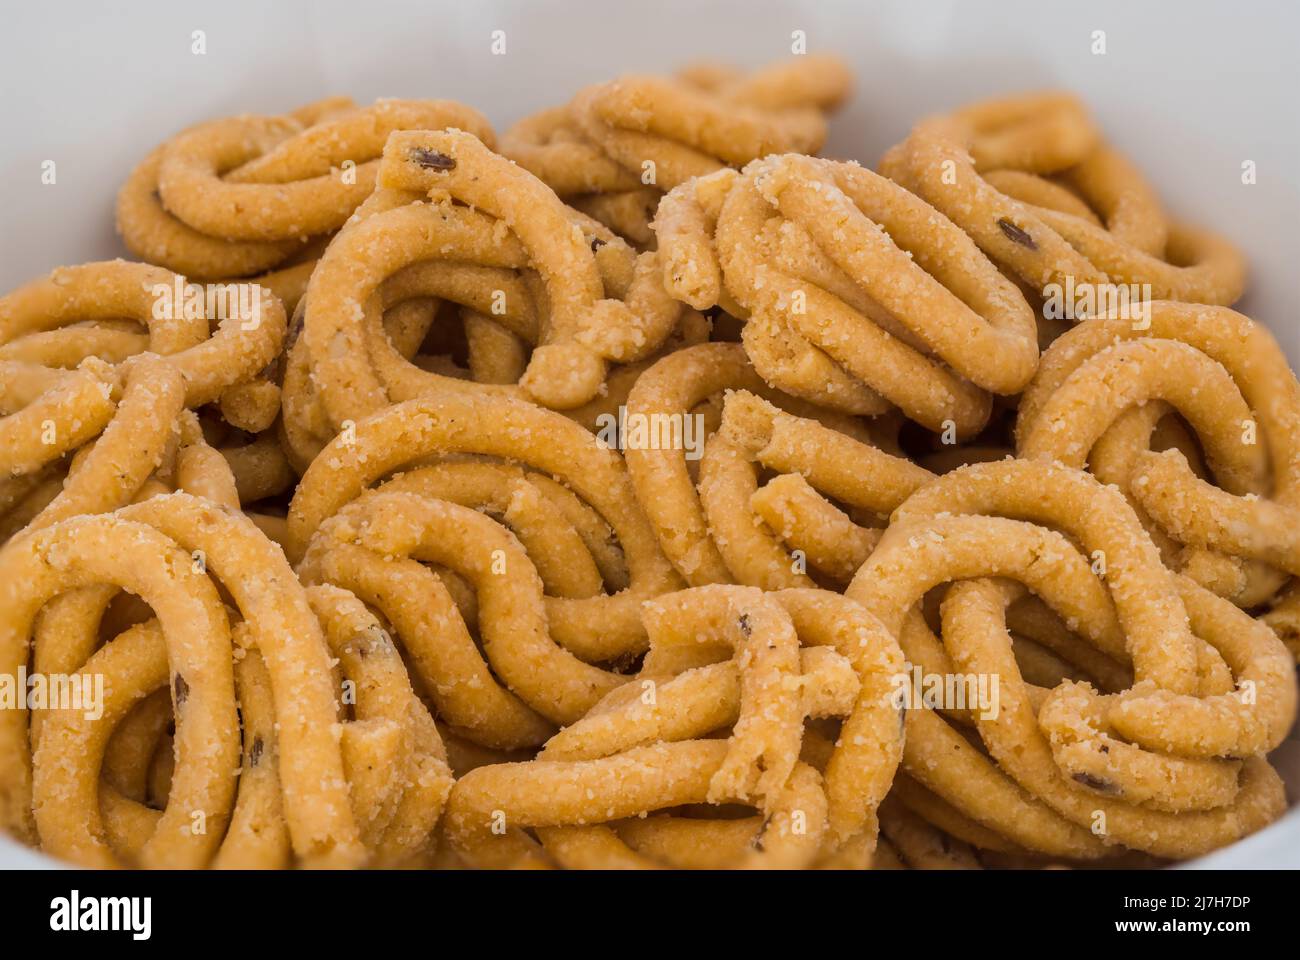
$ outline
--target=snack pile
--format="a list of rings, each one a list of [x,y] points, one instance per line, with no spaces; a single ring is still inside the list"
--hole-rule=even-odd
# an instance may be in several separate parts
[[[804,56],[748,74],[713,65],[597,85],[497,136],[477,110],[451,101],[326,99],[283,116],[237,116],[190,126],[145,156],[117,196],[117,230],[134,258],[63,267],[0,298],[0,682],[0,828],[54,857],[91,867],[943,868],[1158,865],[1203,855],[1267,826],[1286,810],[1283,783],[1267,758],[1295,723],[1300,632],[1300,385],[1269,330],[1230,308],[1244,290],[1244,260],[1222,237],[1169,219],[1150,185],[1069,93],[1036,93],[974,104],[922,122],[873,169],[816,155],[853,80],[838,59]]]

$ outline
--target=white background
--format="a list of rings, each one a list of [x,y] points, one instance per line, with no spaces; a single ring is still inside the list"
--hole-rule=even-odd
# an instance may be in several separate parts
[[[0,292],[62,264],[123,254],[112,230],[113,195],[133,165],[171,132],[200,119],[243,112],[277,112],[328,95],[460,98],[484,111],[499,129],[537,108],[564,102],[579,86],[631,71],[661,71],[706,57],[753,65],[788,55],[791,30],[805,30],[811,51],[834,51],[847,58],[858,78],[855,99],[834,119],[827,155],[873,164],[918,116],[990,94],[1047,86],[1065,86],[1086,96],[1110,139],[1145,169],[1174,213],[1225,232],[1247,252],[1252,273],[1242,309],[1271,326],[1296,360],[1300,355],[1300,127],[1297,122],[1299,4],[1285,0],[1221,0],[1213,2],[990,0],[888,2],[681,0],[470,0],[278,2],[28,2],[6,5],[0,51],[0,228],[3,232]],[[1271,832],[1233,853],[1235,862],[1300,864],[1300,822],[1293,815],[1285,838]],[[57,186],[41,185],[41,162],[57,162]],[[492,30],[506,31],[507,55],[490,54]],[[1241,185],[1241,163],[1256,161],[1258,184]],[[191,33],[206,31],[207,55],[191,54]],[[1095,30],[1106,31],[1107,55],[1090,52]]]

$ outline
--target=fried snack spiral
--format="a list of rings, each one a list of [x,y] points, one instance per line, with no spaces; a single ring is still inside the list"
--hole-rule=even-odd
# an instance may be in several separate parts
[[[1264,327],[1229,309],[1164,302],[1150,304],[1149,324],[1117,319],[1089,319],[1064,335],[1045,353],[1040,373],[1023,397],[1016,427],[1019,455],[1088,468],[1105,482],[1117,484],[1145,517],[1169,563],[1210,589],[1248,608],[1267,602],[1290,577],[1300,573],[1300,544],[1293,542],[1300,525],[1300,387],[1275,340]],[[1198,475],[1178,446],[1158,451],[1152,448],[1154,427],[1171,412],[1179,414],[1195,436],[1190,452],[1199,469],[1202,450],[1208,472]]]
[[[551,829],[587,822],[597,817],[610,820],[639,816],[647,811],[705,801],[710,780],[725,758],[726,745],[719,741],[693,740],[634,748],[610,757],[571,763],[536,761],[525,764],[496,764],[479,768],[457,782],[449,802],[447,827],[452,845],[462,857],[478,867],[545,866],[521,834],[492,835],[493,821]],[[825,803],[816,772],[802,765],[776,815],[771,818],[761,840],[762,856],[748,850],[743,865],[800,866],[810,861],[824,827]],[[612,831],[604,830],[592,836],[584,829],[582,837],[553,836],[553,843],[583,844],[580,851],[567,851],[570,857],[582,856],[586,864],[610,867],[615,856],[621,864],[645,865]],[[802,813],[810,821],[806,835],[795,835],[789,825],[795,813]]]
[[[923,120],[881,160],[881,172],[945,213],[990,256],[1038,291],[1054,285],[1149,284],[1151,298],[1228,305],[1240,298],[1244,283],[1244,262],[1234,246],[1212,233],[1168,221],[1151,186],[1123,156],[1103,142],[1082,104],[1069,94],[1039,93],[977,103],[945,116]]]
[[[935,674],[963,671],[996,679],[1000,688],[997,716],[973,709],[963,722],[973,723],[988,754],[974,747],[933,710],[911,709],[903,765],[910,775],[971,819],[1028,849],[1071,858],[1100,857],[1109,843],[1172,858],[1187,858],[1222,845],[1273,820],[1283,807],[1279,780],[1262,755],[1280,741],[1295,718],[1296,700],[1290,657],[1271,631],[1189,581],[1168,572],[1122,495],[1077,470],[1012,460],[960,468],[922,488],[897,510],[891,526],[847,592],[900,635],[908,660]],[[1135,683],[1127,690],[1098,694],[1091,685],[1067,681],[1048,692],[1025,684],[1013,657],[1004,608],[1019,592],[1000,581],[980,578],[1007,578],[1033,590],[1094,647],[1133,667]],[[913,608],[932,587],[959,580],[943,601],[941,638],[935,638]],[[1099,578],[1087,558],[1105,564]],[[990,552],[990,538],[1008,548]]]
[[[931,206],[886,179],[855,165],[786,154],[755,162],[738,175],[725,174],[688,183],[668,195],[656,221],[667,290],[698,309],[734,303],[747,318],[742,334],[748,356],[765,380],[795,396],[852,414],[880,414],[892,405],[936,433],[952,428],[960,439],[978,434],[990,417],[989,393],[1017,394],[1032,377],[1038,357],[1034,318],[1018,288],[1001,274],[960,229]]]
[[[737,168],[767,154],[785,152],[816,153],[826,136],[825,114],[845,98],[852,79],[841,61],[829,56],[800,56],[741,77],[728,75],[724,80],[711,70],[708,83],[699,71],[670,78],[631,76],[583,90],[568,106],[550,109],[516,123],[502,138],[502,153],[544,181],[561,197],[636,244],[646,246],[654,239],[649,225],[662,194],[696,176],[704,176],[726,167]]]
[[[711,65],[592,86],[495,139],[482,115],[450,101],[328,98],[283,115],[222,118],[183,130],[148,154],[117,196],[118,231],[137,258],[60,268],[0,299],[0,829],[60,859],[89,868],[951,869],[1163,866],[1229,845],[1277,820],[1287,801],[1273,765],[1297,716],[1294,657],[1300,648],[1300,386],[1271,335],[1227,306],[1241,293],[1245,268],[1227,241],[1170,220],[1152,186],[1065,93],[988,100],[922,122],[872,170],[813,156],[851,80],[839,60],[814,55],[749,73]],[[74,677],[104,685],[96,707],[32,694]],[[1109,301],[1078,298],[1104,286],[1133,287],[1137,319]]]
[[[907,496],[930,479],[929,473],[905,460],[814,420],[796,417],[745,391],[734,391],[725,398],[719,430],[706,445],[699,472],[699,494],[714,542],[736,580],[770,589],[813,585],[804,571],[808,566],[828,582],[846,584],[872,551],[880,535],[879,525]],[[759,487],[755,467],[780,473]]]
[[[308,587],[307,596],[322,624],[332,650],[354,691],[352,721],[344,726],[342,744],[355,815],[376,866],[398,866],[417,862],[432,853],[431,839],[453,780],[446,762],[446,751],[433,719],[414,692],[404,664],[390,636],[360,600],[346,591],[329,585]]]
[[[906,460],[869,445],[867,431],[850,419],[774,391],[755,373],[739,344],[711,343],[688,347],[662,358],[638,377],[627,399],[628,416],[646,419],[700,417],[702,429],[712,421],[718,428],[706,439],[695,477],[691,473],[684,448],[630,446],[624,453],[638,497],[665,551],[680,574],[692,585],[739,582],[770,589],[815,585],[801,569],[810,565],[831,581],[848,580],[877,536],[859,522],[887,514],[931,475]],[[782,474],[759,487],[757,467]],[[855,512],[851,518],[827,496]],[[791,556],[790,549],[802,551],[802,563]],[[721,400],[720,410],[706,406]]]
[[[141,854],[142,863],[161,866],[201,866],[212,855],[219,832],[197,834],[188,830],[191,811],[202,811],[219,826],[233,805],[238,747],[229,626],[214,586],[192,568],[191,557],[164,535],[141,523],[104,516],[72,518],[9,545],[0,554],[0,569],[5,570],[4,665],[11,674],[25,662],[33,618],[46,601],[69,590],[100,583],[119,585],[143,597],[159,616],[178,707],[177,743],[181,758],[172,791],[173,809]],[[5,827],[31,838],[59,835],[58,809],[42,803],[33,818],[33,790],[40,796],[46,792],[41,770],[62,778],[70,771],[65,764],[39,765],[34,778],[24,710],[12,710],[0,718],[5,772],[3,779]],[[92,791],[68,826],[71,832],[56,849],[83,862],[113,862],[104,840],[93,832],[98,815],[94,776],[77,778],[78,787]],[[74,732],[56,716],[36,747],[39,762],[43,749],[75,757]],[[66,797],[72,784],[50,790],[51,796]]]
[[[326,414],[336,424],[372,413],[392,401],[472,388],[463,381],[415,367],[394,345],[381,320],[385,310],[412,298],[434,296],[460,303],[468,310],[472,362],[491,363],[495,380],[514,363],[490,362],[488,335],[535,345],[516,389],[493,384],[474,389],[495,394],[519,393],[555,408],[572,408],[592,400],[605,380],[606,361],[634,362],[656,351],[677,324],[681,308],[661,290],[654,254],[637,257],[611,234],[567,208],[540,181],[501,158],[469,133],[420,131],[394,134],[387,145],[381,181],[387,191],[407,200],[433,190],[442,202],[378,204],[331,243],[309,285],[303,335]]]
[[[555,643],[548,625],[542,582],[526,553],[503,527],[476,511],[447,502],[406,493],[380,491],[349,506],[319,531],[300,570],[307,579],[325,578],[348,586],[383,612],[405,644],[444,719],[461,734],[487,746],[506,750],[535,743],[554,729],[546,723],[567,724],[583,716],[596,701],[627,678],[583,662]],[[488,662],[505,687],[498,686],[482,662],[457,607],[440,581],[409,558],[424,560],[463,578],[474,591],[474,618]]]
[[[257,317],[194,318],[175,304],[161,299],[162,290],[172,291],[185,285],[185,278],[161,268],[118,260],[62,268],[22,287],[0,300],[0,340],[8,349],[20,350],[30,336],[42,333],[61,333],[70,343],[64,361],[51,366],[73,366],[77,360],[96,355],[93,335],[84,324],[126,319],[148,330],[148,351],[167,356],[185,380],[185,403],[190,407],[213,403],[230,387],[252,378],[279,355],[288,325],[282,304],[265,290],[257,291],[260,301]],[[79,347],[71,345],[84,336],[92,338]],[[210,333],[209,323],[217,323]]]
[[[258,297],[254,315],[217,317],[210,335],[210,320],[178,306],[172,293],[187,286],[185,279],[160,268],[119,260],[62,268],[11,293],[0,301],[0,369],[5,374],[0,391],[0,463],[10,480],[35,477],[72,453],[61,489],[22,515],[32,529],[76,514],[112,510],[128,502],[162,462],[175,437],[181,410],[224,400],[254,381],[256,374],[276,358],[284,339],[286,323],[282,306],[269,292],[255,286],[249,295]],[[279,390],[269,383],[272,420],[279,405]]]
[[[875,809],[886,792],[901,750],[901,728],[890,691],[902,657],[893,639],[857,605],[832,593],[796,589],[768,595],[751,587],[709,586],[669,594],[647,603],[644,614],[651,647],[638,677],[611,693],[582,720],[554,736],[534,762],[487,766],[468,773],[454,788],[449,807],[449,839],[471,865],[545,865],[552,862],[571,867],[646,867],[657,863],[649,851],[667,852],[696,840],[696,866],[800,866],[849,850],[859,867],[869,861],[876,834]],[[640,829],[617,821],[681,803],[721,803],[731,800],[753,803],[766,813],[766,822],[733,824],[739,842],[728,842],[718,821],[676,816],[651,818]],[[799,759],[805,716],[845,716],[840,741],[824,764],[824,779]],[[721,750],[699,737],[730,726],[732,733]],[[682,784],[684,758],[701,765],[700,775]],[[521,826],[537,827],[541,850],[517,829]],[[650,799],[656,781],[669,797]],[[545,797],[555,802],[538,804],[529,797]]]
[[[546,603],[550,630],[560,645],[588,660],[606,660],[644,649],[644,633],[638,617],[638,603],[681,584],[660,548],[654,534],[637,505],[621,457],[568,418],[518,400],[471,394],[406,401],[358,423],[354,432],[341,434],[324,449],[303,477],[289,509],[287,549],[291,557],[300,558],[318,527],[380,478],[425,458],[467,454],[510,459],[557,479],[592,507],[612,532],[623,553],[627,571],[627,587],[615,593],[583,597],[558,597]]]
[[[347,800],[338,744],[329,731],[334,715],[326,646],[302,590],[280,552],[249,520],[211,500],[179,493],[152,497],[104,519],[131,526],[150,525],[185,550],[185,570],[209,571],[229,590],[249,626],[250,636],[264,662],[275,697],[276,742],[279,752],[278,777],[283,784],[284,816],[295,853],[306,862],[356,864],[361,853]],[[58,597],[43,615],[46,621],[37,628],[35,668],[46,673],[76,672],[93,646],[100,618],[113,592],[83,590]],[[77,743],[93,733],[100,737],[98,750],[111,725],[87,724],[76,713],[42,723],[40,745],[46,742],[46,727],[59,721],[68,725],[65,735]],[[51,808],[69,816],[57,786],[50,786]],[[92,834],[75,842],[81,855],[100,848]],[[175,698],[184,702],[189,681],[183,676],[173,682]],[[58,749],[53,748],[49,769],[65,772]],[[42,754],[36,756],[38,820],[42,794],[39,788]],[[136,697],[147,696],[155,687],[140,679]],[[234,499],[233,480],[227,476],[225,500]],[[161,612],[148,595],[141,595],[161,617]],[[41,827],[44,842],[53,844],[45,828]],[[85,771],[93,786],[95,769]],[[63,625],[54,630],[50,617]],[[8,548],[24,555],[16,543]],[[49,528],[56,530],[81,518]],[[107,581],[130,588],[128,582]]]
[[[130,500],[158,466],[184,404],[184,384],[179,370],[155,354],[142,354],[128,362],[120,402],[99,437],[79,450],[57,495],[27,522],[25,529],[37,529],[74,515],[112,510]],[[45,410],[48,393],[18,416]],[[110,397],[113,383],[100,381]],[[58,421],[46,421],[58,436]],[[8,417],[3,425],[16,426],[15,417]],[[76,443],[77,432],[70,428],[71,440]]]
[[[44,845],[56,851],[78,842],[76,819],[93,802],[103,815],[88,821],[95,832],[102,830],[117,862],[136,864],[164,821],[163,812],[142,802],[146,799],[164,804],[178,775],[172,741],[159,722],[171,719],[171,695],[167,683],[167,651],[155,619],[128,628],[94,655],[85,666],[104,678],[107,691],[103,716],[91,724],[52,719],[49,734],[58,739],[37,751],[38,819]],[[290,858],[288,834],[282,815],[281,786],[277,771],[270,688],[263,663],[255,650],[247,650],[236,664],[236,687],[245,743],[244,761],[230,824],[211,864],[217,868],[274,868],[288,865]],[[123,776],[149,779],[148,788],[136,787],[131,797],[118,787]],[[102,759],[105,777],[98,798],[85,791],[96,782],[96,769]],[[113,859],[98,861],[64,848],[63,854],[102,866],[113,866]],[[248,638],[247,624],[241,622],[231,632],[237,644]],[[40,810],[41,795],[50,795],[49,810]],[[55,774],[44,773],[57,763]],[[155,702],[166,711],[155,713]]]
[[[367,108],[336,100],[310,106],[296,115],[274,116],[245,115],[204,123],[180,133],[149,155],[133,173],[118,195],[117,228],[128,248],[140,258],[201,279],[247,276],[278,266],[302,248],[303,240],[336,231],[374,188],[378,162],[386,138],[394,129],[458,127],[493,142],[492,129],[477,111],[450,101],[380,100]]]

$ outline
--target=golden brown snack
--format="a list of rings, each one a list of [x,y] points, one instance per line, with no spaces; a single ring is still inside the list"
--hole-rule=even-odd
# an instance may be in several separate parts
[[[12,675],[25,660],[33,617],[46,601],[71,589],[107,582],[140,594],[158,615],[180,719],[177,729],[181,773],[172,786],[173,809],[141,853],[142,862],[160,866],[201,866],[213,852],[221,831],[190,832],[191,814],[197,811],[219,828],[233,806],[238,738],[228,622],[214,586],[192,568],[191,557],[167,537],[144,524],[109,516],[73,518],[9,544],[0,554],[6,612],[1,626],[4,667]],[[96,835],[97,807],[93,769],[79,777],[64,763],[41,764],[41,756],[77,756],[76,738],[82,726],[99,729],[76,710],[56,712],[39,740],[35,779],[27,739],[27,710],[4,711],[0,733],[4,741],[4,825],[28,838],[60,836],[59,849],[67,856],[98,864],[113,862],[102,835]],[[38,803],[43,796],[80,803],[77,809]],[[33,794],[39,799],[33,815]]]
[[[585,826],[545,784],[592,776],[621,771],[622,760],[649,760],[656,740],[687,745],[717,729],[734,728],[698,798],[713,803],[749,799],[775,814],[774,822],[797,844],[802,836],[812,841],[775,857],[778,866],[786,856],[865,865],[875,844],[875,807],[886,792],[901,748],[901,729],[890,691],[902,659],[892,639],[854,603],[823,591],[797,590],[766,594],[754,588],[711,586],[671,594],[649,604],[645,613],[652,646],[639,677],[605,697],[582,721],[554,736],[534,763],[512,764],[509,775],[518,787],[481,828],[465,821],[467,812],[453,822],[452,838],[471,863],[545,863],[544,855],[517,832],[518,817],[539,826],[545,854],[568,867],[681,865],[732,866],[756,831],[752,824],[672,816],[634,830],[631,825]],[[797,760],[805,716],[847,716],[839,742],[825,761],[825,798],[811,791],[815,773]],[[642,802],[623,777],[598,796],[618,807],[600,807],[600,820],[629,815],[623,804]],[[478,769],[458,785],[462,806],[475,803],[483,778],[508,772],[500,766]],[[531,780],[537,796],[558,800],[515,810]],[[812,818],[825,804],[826,833]],[[672,757],[664,757],[661,774],[672,778]],[[697,850],[687,861],[680,848],[693,841]],[[792,659],[801,640],[809,646]],[[764,861],[744,853],[757,866]]]
[[[726,394],[719,429],[707,442],[699,473],[699,494],[714,541],[736,579],[769,589],[811,585],[809,570],[827,582],[846,585],[874,549],[889,514],[932,475],[904,459],[815,420],[787,413],[747,391],[739,390]],[[778,474],[759,487],[759,470]]]
[[[447,720],[472,738],[493,747],[510,748],[529,745],[529,737],[549,731],[537,715],[559,725],[579,719],[599,698],[626,678],[583,662],[555,642],[550,632],[541,580],[524,550],[504,528],[473,510],[439,500],[396,492],[364,497],[329,521],[317,534],[300,568],[305,579],[337,582],[379,607],[421,663],[421,676]],[[493,671],[515,696],[498,687],[485,667],[467,665],[479,657],[453,602],[437,581],[408,557],[443,566],[468,581],[476,593],[476,624]]]
[[[308,288],[304,335],[325,409],[336,425],[375,412],[388,402],[467,388],[463,381],[418,368],[398,352],[380,324],[385,310],[413,297],[437,297],[460,303],[534,347],[519,383],[523,395],[554,408],[569,409],[591,401],[604,382],[606,361],[634,362],[654,353],[676,326],[681,308],[661,290],[655,254],[636,256],[609,233],[568,208],[539,180],[497,155],[472,135],[458,131],[405,131],[388,138],[380,181],[383,189],[403,195],[433,194],[436,202],[403,204],[372,212],[348,228],[328,248]],[[520,393],[494,384],[479,391],[500,394]]]
[[[904,766],[912,776],[968,816],[1026,848],[1072,858],[1101,856],[1106,842],[1176,858],[1195,856],[1275,818],[1281,807],[1280,783],[1262,755],[1284,737],[1297,708],[1288,655],[1270,631],[1166,568],[1120,494],[1077,471],[1015,460],[961,468],[923,488],[899,508],[889,530],[848,591],[900,634],[907,657],[930,673],[996,677],[999,704],[969,712],[989,755],[977,750],[932,709],[911,710]],[[999,581],[979,577],[1008,577],[1032,589],[1094,646],[1134,667],[1135,682],[1130,689],[1104,698],[1068,681],[1049,693],[1025,685],[1015,663],[1003,608],[1018,594]],[[956,580],[943,604],[941,640],[911,610],[931,587]],[[1159,767],[1179,774],[1160,780]],[[991,538],[1007,547],[988,551]],[[1213,668],[1221,658],[1231,673]]]
[[[810,486],[865,512],[888,512],[929,474],[904,460],[870,447],[866,430],[850,419],[781,394],[761,381],[738,344],[712,343],[691,346],[664,357],[639,376],[626,401],[628,417],[647,424],[652,438],[667,433],[678,442],[627,445],[625,456],[638,496],[664,550],[683,577],[693,585],[740,582],[771,589],[813,585],[805,574],[820,529],[814,524],[774,528],[755,522],[754,512],[769,509],[774,520],[778,504],[759,495],[755,467],[760,466],[786,474],[800,474]],[[694,477],[684,442],[688,427],[695,441],[694,457],[704,453]],[[800,561],[787,553],[783,541],[806,555]],[[836,508],[833,523],[853,522]],[[825,565],[845,567],[846,557],[839,556]],[[721,428],[705,440],[711,421]],[[722,398],[722,410],[708,407]]]
[[[1300,569],[1300,548],[1292,542],[1300,525],[1295,505],[1300,494],[1300,387],[1275,340],[1264,327],[1229,309],[1156,301],[1145,324],[1119,319],[1090,319],[1063,336],[1044,356],[1042,370],[1022,399],[1016,430],[1019,455],[1090,468],[1102,481],[1117,484],[1139,510],[1170,565],[1246,608],[1266,602]],[[1155,427],[1173,411],[1193,430],[1192,445],[1156,447]],[[1184,450],[1198,463],[1203,452],[1209,473],[1197,476]]]
[[[1018,393],[1033,375],[1037,360],[1035,324],[1025,299],[964,234],[933,207],[884,178],[855,165],[786,154],[753,162],[738,177],[721,175],[687,183],[666,198],[659,228],[667,290],[699,309],[721,303],[723,289],[748,318],[742,333],[747,353],[764,379],[789,393],[850,414],[880,414],[892,404],[936,433],[950,431],[964,439],[983,428],[991,411],[987,392]]]
[[[547,606],[550,628],[562,645],[595,661],[638,651],[645,641],[638,614],[639,602],[675,588],[679,582],[635,500],[620,456],[566,417],[520,401],[473,394],[406,401],[357,424],[354,432],[338,436],[314,461],[297,489],[289,513],[289,556],[300,557],[320,524],[362,493],[369,484],[406,465],[434,455],[477,454],[520,461],[559,480],[590,504],[612,529],[626,557],[629,585],[618,593],[584,598],[558,598]]]
[[[274,419],[279,403],[279,389],[258,379],[258,373],[276,359],[284,339],[286,323],[282,304],[264,288],[205,290],[168,271],[145,264],[109,261],[62,268],[29,283],[0,300],[0,340],[11,359],[0,360],[3,384],[0,388],[0,466],[10,478],[32,477],[71,453],[62,489],[55,496],[32,501],[30,488],[19,516],[36,527],[82,512],[110,511],[130,501],[174,450],[181,411],[219,401],[228,412],[227,399],[258,420]]]
[[[455,127],[467,129],[491,141],[492,129],[477,111],[450,101],[380,100],[366,108],[337,98],[308,106],[295,114],[275,117],[244,115],[201,124],[183,131],[149,155],[127,181],[118,197],[117,226],[128,248],[138,257],[201,279],[248,276],[282,264],[300,251],[305,240],[337,230],[374,188],[379,156],[389,133],[398,129]]]
[[[430,853],[431,839],[453,781],[446,760],[446,750],[431,715],[415,696],[404,664],[390,636],[356,597],[338,587],[314,586],[307,589],[308,598],[321,621],[333,652],[339,659],[351,696],[342,698],[352,704],[352,722],[344,727],[342,742],[356,816],[377,866],[406,865]],[[383,763],[390,744],[397,743],[397,752],[388,763]]]
[[[925,119],[882,159],[881,172],[947,214],[990,256],[1038,291],[1113,284],[1149,286],[1145,299],[1167,299],[1227,305],[1240,298],[1244,283],[1244,262],[1234,247],[1215,234],[1167,221],[1152,190],[1133,166],[1103,143],[1080,101],[1067,94],[1045,93],[981,102],[947,116]],[[1039,179],[1054,174],[1056,181]]]
[[[727,71],[724,80],[718,70],[684,72],[674,79],[635,75],[584,90],[566,107],[549,109],[519,122],[502,137],[502,152],[548,184],[557,194],[641,246],[652,241],[650,226],[660,196],[687,180],[779,152],[815,153],[825,139],[825,114],[845,98],[852,79],[842,61],[830,56],[799,56],[744,76]]]
[[[0,299],[0,829],[80,866],[255,868],[937,869],[1159,866],[1222,848],[1278,819],[1286,799],[1269,757],[1295,723],[1300,543],[1294,541],[1300,385],[1264,328],[1222,306],[1241,292],[1241,258],[1221,240],[1169,221],[1151,187],[1065,93],[987,100],[923,122],[884,161],[889,177],[812,155],[850,78],[834,58],[803,57],[751,74],[712,65],[596,86],[512,129],[500,154],[480,115],[450,101],[318,101],[286,115],[224,118],[183,130],[148,156],[118,196],[119,228],[145,264],[114,261],[58,269]],[[1132,303],[1101,300],[1098,290],[1133,286]]]

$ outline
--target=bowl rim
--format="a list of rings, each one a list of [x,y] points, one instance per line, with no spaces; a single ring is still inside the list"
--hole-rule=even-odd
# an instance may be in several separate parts
[[[1172,869],[1193,870],[1222,869],[1300,869],[1300,805],[1290,807],[1277,822],[1228,846],[1199,858],[1175,865]],[[76,868],[28,846],[0,831],[0,870],[59,870]]]

